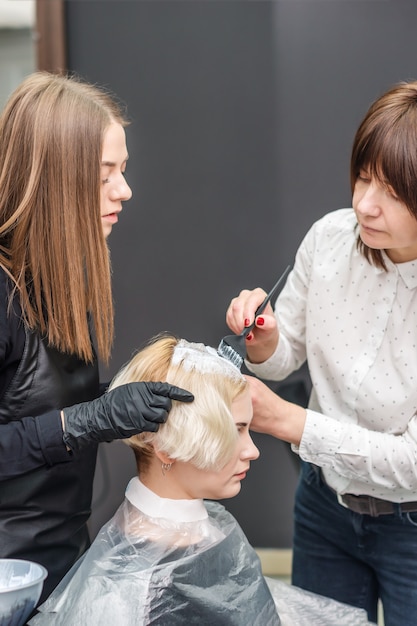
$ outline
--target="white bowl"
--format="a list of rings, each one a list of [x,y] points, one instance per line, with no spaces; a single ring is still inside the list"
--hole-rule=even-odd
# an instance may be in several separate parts
[[[23,626],[31,613],[38,603],[42,590],[45,578],[47,577],[47,570],[39,564],[34,562],[16,559],[0,559],[0,626]]]

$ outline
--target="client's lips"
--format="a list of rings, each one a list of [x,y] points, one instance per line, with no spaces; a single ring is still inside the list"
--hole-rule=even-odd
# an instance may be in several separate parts
[[[249,470],[249,467],[244,470],[240,472],[235,474],[236,477],[240,479],[246,478],[245,477],[246,475]]]

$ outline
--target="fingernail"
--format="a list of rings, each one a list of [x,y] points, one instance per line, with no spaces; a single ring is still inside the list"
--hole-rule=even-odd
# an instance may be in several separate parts
[[[253,339],[253,335],[250,333],[249,333],[246,338],[249,342],[250,341]]]
[[[248,326],[250,325],[250,321],[249,318],[245,318],[244,322],[244,326]]]
[[[256,322],[257,326],[263,326],[264,324],[264,318],[262,317],[258,317]]]

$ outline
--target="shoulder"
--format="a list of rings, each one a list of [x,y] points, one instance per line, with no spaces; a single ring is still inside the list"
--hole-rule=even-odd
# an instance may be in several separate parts
[[[334,211],[325,215],[314,223],[306,235],[300,248],[306,251],[309,256],[314,256],[323,254],[327,255],[329,254],[334,256],[335,251],[344,249],[350,252],[356,248],[356,226],[357,222],[355,213],[351,207]]]
[[[342,208],[326,214],[314,223],[311,230],[317,234],[323,236],[336,234],[340,234],[355,237],[354,233],[357,222],[355,213],[352,208]]]
[[[0,265],[0,288],[2,295],[8,290],[9,279],[4,269]]]
[[[226,509],[223,505],[216,501],[208,500],[204,500],[204,504],[208,512],[209,516],[214,517],[229,517],[233,519],[233,517]]]
[[[14,284],[12,280],[4,268],[0,264],[0,289],[1,305],[2,309],[8,309],[9,297],[13,292],[13,288]],[[14,301],[16,302],[18,298],[14,297]],[[16,305],[12,308],[16,309]]]
[[[24,338],[24,330],[21,317],[20,305],[17,298],[15,297],[11,308],[9,305],[9,298],[12,288],[12,284],[10,279],[4,270],[0,265],[0,362],[3,362],[7,359],[10,352],[16,352],[16,358],[20,359],[21,353],[23,352]]]
[[[214,501],[209,501],[205,500],[204,503],[208,512],[209,519],[217,525],[224,533],[228,529],[237,528],[241,529],[239,525],[235,518],[223,505],[218,502]]]
[[[10,334],[8,308],[9,280],[4,270],[0,266],[0,361],[4,360],[10,338]]]
[[[352,208],[342,208],[326,214],[315,222],[309,229],[297,251],[295,265],[304,285],[308,284],[315,272],[320,276],[339,272],[347,268],[359,258],[359,253],[357,248],[356,215]]]

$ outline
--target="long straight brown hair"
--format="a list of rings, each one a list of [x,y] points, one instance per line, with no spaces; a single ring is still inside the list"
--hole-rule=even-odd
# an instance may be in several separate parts
[[[382,184],[391,187],[413,216],[417,220],[417,81],[399,83],[386,92],[371,105],[356,133],[353,144],[350,170],[352,194],[360,170],[365,169]],[[358,236],[357,244],[359,249],[368,260],[377,266],[386,269],[384,259],[381,250],[368,248]]]
[[[0,117],[0,264],[13,280],[14,290],[19,296],[24,320],[28,327],[39,331],[51,345],[64,352],[76,354],[87,362],[94,359],[88,316],[92,317],[99,355],[105,362],[109,358],[113,337],[113,308],[109,251],[103,234],[100,213],[100,170],[104,132],[111,122],[126,123],[118,103],[104,91],[73,77],[36,72],[25,79],[10,97]]]

